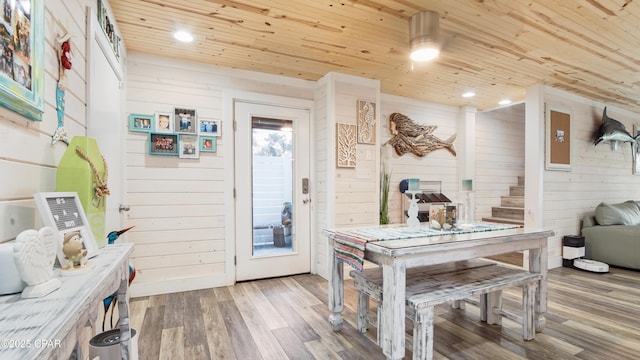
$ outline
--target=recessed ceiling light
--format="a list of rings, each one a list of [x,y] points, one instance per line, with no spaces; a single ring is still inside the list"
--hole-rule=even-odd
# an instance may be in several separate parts
[[[511,100],[507,99],[503,99],[505,100],[501,100],[499,103],[499,105],[507,105],[511,103]]]
[[[466,98],[474,97],[476,95],[475,92],[469,91],[470,92],[466,92],[462,95],[465,99]]]
[[[193,36],[189,33],[185,31],[178,31],[174,33],[174,38],[182,42],[192,42],[193,40]]]

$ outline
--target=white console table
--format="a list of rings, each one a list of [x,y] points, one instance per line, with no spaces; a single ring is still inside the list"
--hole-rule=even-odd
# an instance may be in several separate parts
[[[68,359],[75,350],[78,359],[85,359],[79,339],[84,328],[89,325],[93,328],[99,308],[102,304],[103,299],[117,291],[121,338],[121,359],[128,359],[130,334],[129,329],[128,284],[128,258],[133,249],[133,244],[115,244],[104,247],[95,258],[90,259],[94,266],[88,273],[76,276],[61,277],[62,287],[44,297],[35,299],[22,299],[20,294],[0,296],[0,359]]]

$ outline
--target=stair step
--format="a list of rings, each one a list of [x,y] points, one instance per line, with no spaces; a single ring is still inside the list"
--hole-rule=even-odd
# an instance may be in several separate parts
[[[518,186],[523,186],[525,185],[524,180],[524,176],[518,176],[517,179],[518,182],[517,183]]]
[[[511,218],[490,217],[484,217],[483,216],[482,221],[487,222],[500,223],[507,224],[524,225],[524,220],[513,219]]]
[[[510,186],[510,196],[524,196],[524,186]]]
[[[492,207],[492,212],[491,216],[498,218],[506,218],[518,220],[524,220],[524,208],[510,207]]]
[[[501,202],[500,206],[505,207],[509,207],[524,208],[524,196],[502,196],[501,198]]]

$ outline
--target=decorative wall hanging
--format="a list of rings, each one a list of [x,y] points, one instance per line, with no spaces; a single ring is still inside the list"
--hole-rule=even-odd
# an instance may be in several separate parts
[[[571,171],[571,159],[572,155],[571,146],[571,115],[569,111],[552,105],[547,107],[546,114],[546,144],[545,169],[550,170]]]
[[[175,108],[173,116],[174,118],[174,131],[180,133],[193,134],[197,134],[196,109]]]
[[[113,21],[114,17],[112,16],[102,0],[97,0],[97,14],[98,22],[100,26],[104,32],[110,44],[115,57],[119,62],[120,58],[121,38],[117,33]]]
[[[153,128],[155,132],[172,133],[174,129],[172,119],[172,114],[167,112],[155,112],[155,119]]]
[[[106,243],[105,235],[106,211],[106,196],[110,193],[107,187],[108,173],[108,168],[104,158],[99,150],[97,142],[94,138],[83,136],[74,136],[70,142],[58,165],[56,173],[56,192],[73,192],[77,193],[83,208],[89,220],[88,224],[93,232],[94,237],[101,247]]]
[[[188,135],[181,134],[179,137],[179,158],[190,158],[195,159],[199,158],[199,151],[198,136],[194,135]]]
[[[605,106],[603,113],[602,122],[595,134],[594,145],[595,146],[602,142],[607,142],[611,143],[612,149],[616,150],[618,142],[626,142],[630,143],[632,152],[632,157],[635,163],[639,137],[634,137],[628,133],[625,126],[620,122],[607,116],[606,110]]]
[[[178,134],[153,133],[149,133],[149,154],[154,155],[160,155],[177,156],[179,155],[178,146]]]
[[[59,141],[69,145],[68,137],[64,127],[65,103],[66,79],[66,71],[71,69],[72,65],[71,58],[71,49],[70,36],[67,32],[56,39],[57,53],[59,68],[59,75],[56,90],[56,101],[57,123],[57,127],[52,137],[51,143],[52,145]]]
[[[356,132],[356,125],[337,123],[337,167],[347,167],[352,168],[356,167],[356,147],[357,143]]]
[[[375,144],[376,134],[376,126],[375,103],[367,101],[358,100],[357,104],[358,110],[358,119],[357,123],[358,137],[358,143],[369,144]]]
[[[405,115],[400,113],[394,113],[389,116],[391,137],[384,145],[389,144],[393,146],[397,154],[400,156],[410,152],[421,157],[425,156],[434,150],[443,149],[447,149],[453,156],[457,156],[453,143],[456,137],[456,133],[446,140],[442,140],[432,134],[437,129],[437,125],[428,125],[418,124]]]
[[[41,121],[44,105],[44,0],[25,0],[21,1],[3,1],[3,15],[0,21],[0,40],[2,59],[0,66],[0,104],[32,120]]]
[[[198,127],[200,135],[215,136],[221,136],[221,127],[220,120],[215,120],[200,118],[198,118]]]
[[[216,152],[217,145],[216,138],[215,136],[201,136],[199,137],[200,147],[200,152]]]
[[[139,132],[146,132],[155,131],[154,126],[154,115],[129,114],[129,130]],[[167,125],[169,121],[167,118]]]

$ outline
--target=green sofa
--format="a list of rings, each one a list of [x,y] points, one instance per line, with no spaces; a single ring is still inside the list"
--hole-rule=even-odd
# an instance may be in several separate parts
[[[615,266],[640,270],[640,201],[628,201],[620,204],[612,204],[602,203],[597,206],[594,215],[588,215],[584,217],[582,227],[582,234],[585,238],[586,258],[603,262]]]

